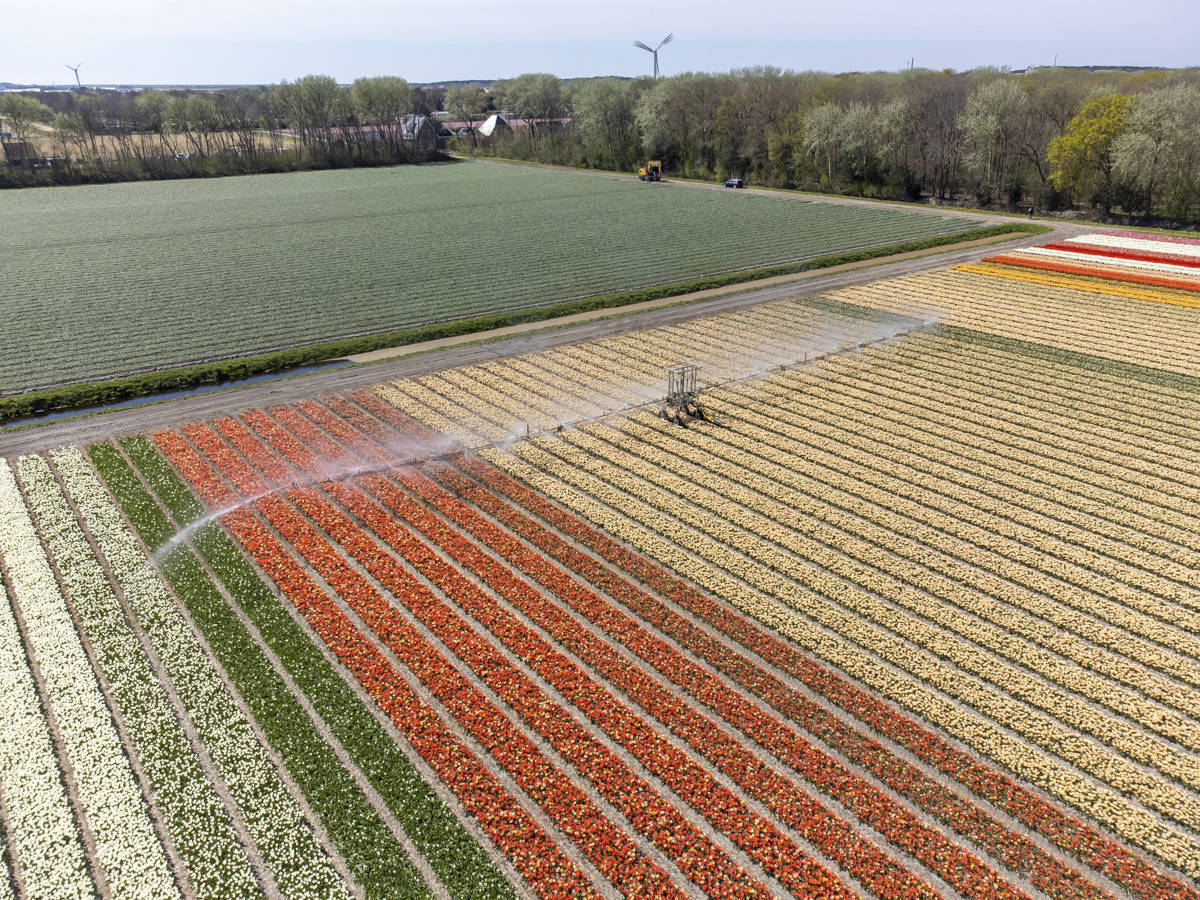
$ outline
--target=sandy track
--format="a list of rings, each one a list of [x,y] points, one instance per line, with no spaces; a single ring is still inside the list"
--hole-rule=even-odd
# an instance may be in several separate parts
[[[616,309],[610,317],[491,341],[461,345],[433,352],[321,372],[276,382],[267,382],[145,406],[48,423],[0,433],[0,456],[36,452],[71,444],[84,444],[117,436],[148,431],[184,421],[209,419],[248,408],[293,401],[329,392],[345,392],[377,382],[417,376],[462,365],[477,363],[543,348],[576,343],[629,331],[674,324],[688,319],[749,307],[765,302],[815,294],[977,261],[994,252],[991,244],[839,273],[623,315]],[[1063,239],[1092,229],[1085,226],[1059,224],[1052,235],[1036,235],[1005,243],[1009,250]],[[1007,217],[974,216],[990,223],[1011,223]]]

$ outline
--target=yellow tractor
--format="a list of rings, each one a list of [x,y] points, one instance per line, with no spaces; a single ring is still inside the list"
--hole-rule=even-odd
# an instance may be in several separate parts
[[[638,176],[640,180],[658,182],[662,180],[662,161],[650,160],[645,167],[639,168]]]

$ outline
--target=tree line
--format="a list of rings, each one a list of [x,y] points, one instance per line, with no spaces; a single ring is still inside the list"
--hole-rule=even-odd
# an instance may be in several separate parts
[[[668,174],[705,179],[743,178],[750,184],[888,198],[1050,211],[1075,209],[1192,221],[1200,204],[1200,70],[1121,71],[1044,68],[1018,74],[995,68],[834,74],[753,66],[724,73],[688,73],[666,78],[566,80],[538,72],[488,84],[454,84],[445,89],[416,87],[397,77],[362,78],[347,86],[319,74],[273,85],[216,91],[66,92],[0,95],[0,117],[19,142],[36,136],[53,161],[35,172],[23,165],[0,171],[0,184],[55,183],[397,163],[419,157],[400,126],[409,116],[438,115],[461,127],[455,149],[468,154],[507,156],[580,167],[633,171],[648,158],[661,159]],[[481,138],[477,126],[496,110],[520,120],[519,127]]]
[[[1190,221],[1200,209],[1200,70],[1121,71],[1044,68],[1018,74],[992,68],[963,72],[913,69],[894,73],[827,74],[756,67],[721,73],[688,73],[658,80],[602,78],[567,82],[539,73],[495,84],[486,97],[492,105],[533,121],[533,128],[522,128],[463,150],[577,166],[633,171],[648,158],[661,159],[668,174],[704,179],[744,178],[750,184],[888,198],[1046,211],[1074,209]]]
[[[215,91],[192,90],[124,92],[103,90],[0,94],[0,118],[14,143],[35,146],[39,151],[36,159],[0,169],[0,187],[236,174],[362,165],[384,165],[414,161],[429,155],[414,145],[414,136],[402,126],[411,118],[430,115],[441,106],[442,97],[393,76],[361,78],[346,87],[330,76],[309,75],[292,82]]]

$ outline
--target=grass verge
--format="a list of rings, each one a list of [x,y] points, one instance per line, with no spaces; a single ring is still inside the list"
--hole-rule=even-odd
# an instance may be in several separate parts
[[[516,900],[513,888],[296,623],[218,526],[210,524],[195,531],[193,543],[276,655],[456,900]],[[190,549],[182,545],[165,557],[163,570],[330,836],[370,898],[430,898],[421,876],[368,801],[219,592]],[[92,460],[148,547],[160,547],[176,531],[135,476],[128,463],[112,445],[98,444],[89,449]],[[145,437],[125,439],[121,445],[180,525],[197,521],[206,511]]]
[[[1016,232],[1043,234],[1052,229],[1032,223],[1013,223],[845,252],[787,264],[706,276],[639,289],[609,293],[551,304],[325,342],[222,361],[179,367],[150,373],[32,391],[0,398],[0,423],[46,412],[101,406],[128,399],[277,372],[358,353],[463,335],[601,309],[613,308],[768,278],[874,259]]]

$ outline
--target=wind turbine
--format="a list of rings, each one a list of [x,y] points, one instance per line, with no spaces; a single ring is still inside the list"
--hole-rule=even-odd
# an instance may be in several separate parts
[[[657,47],[652,48],[645,44],[639,41],[634,41],[634,46],[652,53],[653,57],[654,76],[657,80],[659,76],[659,67],[657,53],[660,48],[674,39],[673,33],[664,38]]]
[[[67,68],[72,70],[75,74],[77,82],[77,87],[82,88],[81,84],[78,71],[82,64],[81,63],[73,67],[68,64],[66,66]]]

